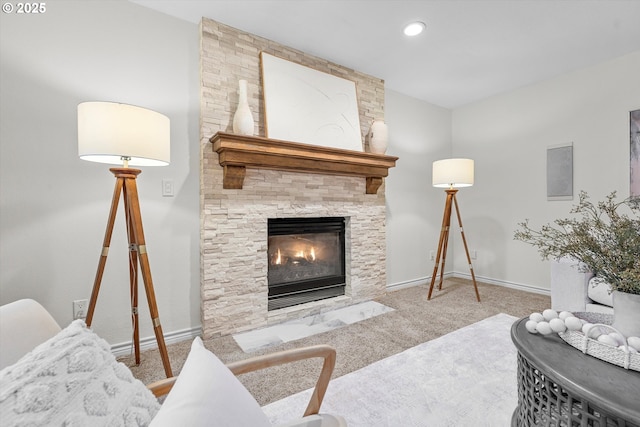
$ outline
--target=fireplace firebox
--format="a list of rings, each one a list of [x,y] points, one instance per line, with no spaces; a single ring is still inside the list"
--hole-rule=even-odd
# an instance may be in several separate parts
[[[345,294],[345,219],[341,217],[321,217],[317,218],[277,218],[268,220],[268,310],[274,310],[291,306],[338,296]]]

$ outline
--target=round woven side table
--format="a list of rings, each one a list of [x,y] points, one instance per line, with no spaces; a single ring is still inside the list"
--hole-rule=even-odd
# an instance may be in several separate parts
[[[514,412],[511,425],[519,427],[546,426],[640,427],[640,373],[619,367],[585,354],[566,343],[556,334],[545,336],[529,333],[524,326],[528,318],[523,318],[514,323],[511,330],[511,338],[518,351],[518,406]]]

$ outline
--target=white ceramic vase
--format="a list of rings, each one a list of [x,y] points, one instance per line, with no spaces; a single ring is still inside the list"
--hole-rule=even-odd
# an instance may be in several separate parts
[[[617,291],[613,291],[613,300],[614,320],[612,326],[627,338],[633,336],[640,337],[640,295],[633,294]]]
[[[369,148],[372,153],[380,154],[384,154],[386,152],[388,143],[388,126],[381,120],[375,120],[372,124],[370,130]]]
[[[247,80],[239,80],[239,103],[233,119],[233,132],[236,134],[253,136],[254,132],[254,120],[248,103],[247,94]]]

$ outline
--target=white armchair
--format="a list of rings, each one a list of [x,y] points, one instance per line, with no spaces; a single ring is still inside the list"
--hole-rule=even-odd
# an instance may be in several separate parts
[[[22,299],[0,307],[0,369],[13,364],[35,347],[60,332],[61,328],[46,309],[33,299]]]

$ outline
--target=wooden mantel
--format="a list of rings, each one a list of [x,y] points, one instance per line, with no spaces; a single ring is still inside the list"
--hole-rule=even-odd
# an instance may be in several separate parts
[[[398,157],[319,146],[252,136],[248,136],[219,132],[209,139],[213,146],[213,150],[219,154],[219,164],[224,167],[223,189],[242,189],[246,168],[256,168],[282,170],[311,173],[364,177],[366,181],[366,194],[376,194],[384,179],[388,174],[388,169],[395,166]]]

